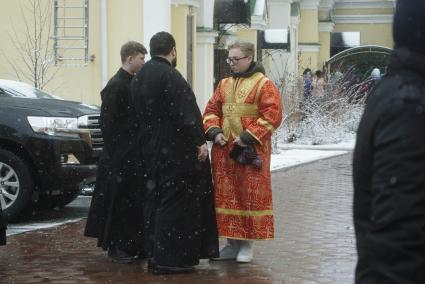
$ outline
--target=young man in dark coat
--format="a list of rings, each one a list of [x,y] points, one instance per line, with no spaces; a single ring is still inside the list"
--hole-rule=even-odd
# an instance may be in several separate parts
[[[193,266],[198,264],[200,258],[218,257],[218,242],[209,158],[203,130],[202,117],[193,92],[190,86],[175,68],[177,57],[175,41],[171,34],[162,31],[154,35],[150,41],[150,51],[152,59],[148,61],[132,82],[131,89],[135,109],[139,117],[138,147],[141,151],[140,156],[145,177],[146,199],[144,215],[146,219],[146,245],[151,257],[150,266],[154,274],[185,273],[194,271]]]
[[[425,0],[398,0],[393,25],[393,32],[395,47],[388,68],[387,74],[379,82],[368,99],[365,111],[358,130],[353,163],[354,195],[354,221],[357,241],[358,261],[356,271],[356,283],[425,283],[425,110]]]
[[[6,243],[6,222],[4,217],[3,216],[1,206],[0,204],[0,246],[5,245]]]
[[[135,146],[137,129],[137,120],[134,110],[130,105],[130,83],[135,74],[142,68],[147,51],[143,45],[137,42],[129,41],[121,47],[121,56],[122,66],[110,80],[101,92],[101,128],[104,141],[104,148],[98,166],[96,186],[89,213],[85,232],[86,236],[98,238],[98,246],[108,251],[108,256],[118,263],[130,263],[143,253],[142,248],[142,212],[141,183],[136,176],[135,157],[137,150]]]

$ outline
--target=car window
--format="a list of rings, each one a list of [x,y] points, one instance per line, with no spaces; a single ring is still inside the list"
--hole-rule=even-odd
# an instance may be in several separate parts
[[[32,98],[36,98],[41,99],[39,98],[50,99],[61,99],[61,98],[50,94],[46,92],[33,87],[29,85],[19,84],[15,84],[13,85],[3,86],[3,91],[4,89],[5,96],[13,97]]]

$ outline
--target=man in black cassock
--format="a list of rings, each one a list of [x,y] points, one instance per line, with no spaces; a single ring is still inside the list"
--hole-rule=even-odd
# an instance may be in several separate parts
[[[121,263],[130,263],[136,260],[138,256],[143,256],[142,235],[143,222],[142,213],[142,184],[136,175],[135,154],[137,150],[136,146],[137,120],[134,110],[130,105],[130,83],[136,73],[142,68],[147,51],[143,45],[137,42],[130,41],[121,47],[121,56],[122,66],[110,80],[101,92],[102,99],[100,120],[104,144],[102,154],[98,166],[96,185],[85,229],[85,236],[98,238],[98,246],[108,251],[108,255],[113,261]]]
[[[358,260],[355,275],[355,284],[380,283],[393,283],[414,284],[425,283],[425,104],[425,0],[398,0],[393,22],[394,49],[389,60],[387,72],[374,88],[368,98],[365,110],[358,129],[353,161],[354,200],[353,206]]]
[[[4,217],[2,213],[2,209],[0,204],[0,246],[7,244],[6,243],[6,222]]]
[[[146,247],[151,257],[150,266],[153,274],[185,273],[194,271],[193,266],[198,264],[201,258],[218,257],[218,241],[209,157],[203,130],[202,117],[196,102],[195,96],[189,85],[175,68],[177,57],[175,41],[171,34],[164,32],[159,32],[150,39],[150,51],[152,59],[147,62],[132,82],[131,89],[132,96],[139,122],[138,146],[140,150],[140,158],[145,178],[144,187],[146,191],[144,209],[146,240]]]

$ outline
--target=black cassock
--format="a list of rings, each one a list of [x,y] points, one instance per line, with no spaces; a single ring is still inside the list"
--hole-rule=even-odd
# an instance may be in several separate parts
[[[129,104],[130,96],[130,82],[134,76],[130,74],[121,68],[110,80],[101,93],[102,102],[101,109],[101,128],[104,141],[104,146],[98,166],[96,185],[85,229],[85,236],[98,238],[98,245],[106,250],[112,245],[133,255],[142,253],[142,230],[143,226],[142,213],[141,184],[136,175],[135,164],[136,150],[135,146],[137,130],[137,121],[134,110]]]
[[[0,205],[0,246],[6,244],[6,221],[2,213],[2,210]]]
[[[205,143],[201,114],[197,105],[195,96],[189,85],[177,70],[171,67],[168,61],[160,57],[153,57],[136,76],[131,85],[132,96],[136,112],[140,118],[139,125],[138,144],[144,177],[145,197],[146,203],[144,208],[146,240],[146,248],[157,264],[169,266],[197,265],[200,258],[207,258],[218,257],[218,236],[217,231],[210,164],[209,160],[200,163],[197,158],[197,147]]]

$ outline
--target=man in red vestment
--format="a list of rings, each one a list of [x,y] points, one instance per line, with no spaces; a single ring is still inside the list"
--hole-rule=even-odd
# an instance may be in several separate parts
[[[232,76],[221,80],[213,96],[208,102],[204,115],[204,127],[208,138],[214,142],[211,154],[218,229],[220,237],[227,238],[228,243],[220,252],[220,260],[229,259],[235,259],[239,262],[250,262],[253,258],[253,240],[270,240],[274,238],[274,232],[271,183],[270,176],[271,138],[273,131],[280,126],[282,115],[282,107],[281,98],[278,90],[275,86],[264,74],[264,69],[254,62],[255,49],[253,44],[245,41],[237,41],[229,46],[229,53],[227,61],[232,71]]]

